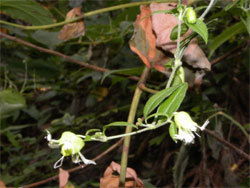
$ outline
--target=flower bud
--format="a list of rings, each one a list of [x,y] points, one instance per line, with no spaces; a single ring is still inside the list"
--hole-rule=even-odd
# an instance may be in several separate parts
[[[197,20],[196,13],[193,9],[194,8],[190,7],[187,9],[187,13],[186,14],[188,23],[194,24],[194,22],[195,24]]]

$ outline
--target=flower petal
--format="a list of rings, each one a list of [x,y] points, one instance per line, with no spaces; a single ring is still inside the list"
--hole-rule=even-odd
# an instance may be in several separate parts
[[[174,138],[182,141],[186,143],[184,144],[189,144],[194,142],[194,138],[195,138],[194,134],[190,131],[182,130],[184,129],[179,129],[178,132],[179,133],[175,135]]]
[[[204,124],[200,127],[200,130],[203,131],[209,123],[209,120],[206,120]]]
[[[54,168],[58,168],[58,167],[62,166],[63,161],[64,157],[63,155],[54,165]],[[58,163],[59,163],[59,164],[58,165]]]
[[[84,157],[79,151],[78,153],[80,157],[83,162],[84,163],[88,165],[88,164],[92,164],[96,165],[95,161],[89,160]]]

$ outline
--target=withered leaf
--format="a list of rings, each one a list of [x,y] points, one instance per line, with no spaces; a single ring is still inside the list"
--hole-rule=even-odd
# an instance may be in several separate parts
[[[68,182],[69,175],[68,171],[66,171],[61,168],[59,170],[59,186],[60,188],[64,188]]]
[[[70,39],[80,37],[85,35],[85,28],[83,20],[79,20],[79,21],[71,23],[64,25],[60,32],[59,37],[58,35],[59,39],[60,39],[65,41]],[[82,7],[80,6],[75,8],[74,8],[68,12],[66,16],[66,20],[69,20],[73,18],[78,17],[82,15],[81,9]]]
[[[153,67],[160,71],[165,71],[165,67],[160,64],[156,64],[161,60],[162,54],[156,47],[156,38],[153,32],[152,27],[152,23],[150,15],[151,14],[150,9],[149,7],[143,5],[139,7],[141,12],[137,17],[136,21],[134,24],[134,34],[130,41],[130,49],[137,54],[146,66],[150,68]]]
[[[120,165],[112,161],[109,167],[108,166],[104,173],[104,177],[100,179],[100,188],[115,188],[119,187],[119,176],[117,176],[113,175],[114,172],[118,172],[120,175]],[[136,171],[131,168],[127,168],[126,175],[126,180],[125,187],[132,187],[143,188],[145,187],[141,179],[137,177]]]

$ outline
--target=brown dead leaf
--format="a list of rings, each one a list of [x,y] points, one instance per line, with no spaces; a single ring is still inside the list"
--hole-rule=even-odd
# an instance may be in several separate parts
[[[176,17],[174,15],[162,13],[157,13],[159,14],[153,14],[152,17],[152,27],[156,35],[156,46],[161,48],[166,51],[170,52],[174,54],[176,47],[176,42],[171,40],[170,36],[172,29],[176,26],[178,22]],[[189,45],[186,50],[184,54],[184,59],[187,63],[195,68],[198,68],[207,70],[211,70],[211,65],[210,63],[201,49],[198,45],[196,40],[193,40]],[[176,3],[152,3],[150,6],[150,11],[153,12],[161,10],[170,10],[176,7]],[[190,29],[181,39],[185,38],[187,36],[191,33]]]
[[[146,66],[150,68],[153,67],[160,71],[165,71],[165,67],[160,64],[157,64],[158,60],[159,61],[162,54],[156,47],[156,38],[153,32],[152,27],[152,23],[151,18],[149,15],[151,14],[150,9],[149,7],[143,5],[139,7],[141,12],[137,17],[136,21],[134,24],[134,34],[130,41],[130,46],[131,50],[137,54]]]
[[[65,41],[70,39],[79,37],[80,36],[84,36],[85,34],[85,28],[83,20],[79,20],[79,21],[72,23],[66,24],[61,30],[59,35],[59,39],[64,40],[66,40]],[[74,8],[68,12],[66,16],[66,20],[69,20],[82,15],[81,8],[82,8],[81,6],[79,7]]]
[[[6,187],[3,181],[0,179],[0,188],[6,188]]]
[[[66,171],[61,168],[59,170],[59,186],[60,188],[64,188],[68,182],[69,175],[68,171]]]
[[[106,169],[104,173],[104,177],[100,179],[100,188],[115,188],[119,187],[119,176],[113,175],[114,172],[116,172],[120,174],[120,165],[114,162],[111,162],[110,166]],[[137,177],[136,171],[131,168],[127,168],[126,175],[126,180],[125,187],[133,187],[144,188],[144,185],[141,179]]]

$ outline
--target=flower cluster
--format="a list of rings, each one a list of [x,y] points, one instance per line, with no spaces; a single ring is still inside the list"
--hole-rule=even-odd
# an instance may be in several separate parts
[[[199,128],[199,130],[203,131],[209,122],[208,119],[200,128],[197,123],[193,121],[189,114],[183,111],[179,112],[174,113],[174,120],[178,130],[178,134],[176,134],[174,135],[174,139],[183,141],[185,144],[194,143],[195,133],[198,137],[199,136],[197,132]]]
[[[88,164],[96,164],[94,161],[86,159],[80,152],[82,148],[83,148],[85,144],[83,140],[80,135],[77,135],[73,133],[68,131],[63,133],[61,136],[62,137],[58,140],[52,139],[50,132],[47,130],[46,129],[47,133],[46,139],[48,140],[49,144],[48,144],[50,148],[57,148],[61,147],[61,151],[62,157],[54,164],[54,168],[57,168],[61,166],[63,162],[64,158],[64,157],[71,156],[74,163],[78,163],[82,161],[83,163]]]

